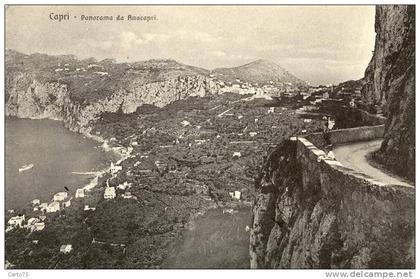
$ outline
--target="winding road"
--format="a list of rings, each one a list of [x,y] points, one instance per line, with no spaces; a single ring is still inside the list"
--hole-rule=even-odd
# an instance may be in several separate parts
[[[400,185],[410,187],[414,187],[414,185],[406,182],[402,180],[398,177],[394,175],[390,176],[390,175],[375,167],[368,162],[366,156],[370,153],[379,149],[383,139],[378,139],[376,140],[368,141],[352,143],[338,146],[333,150],[336,160],[343,164],[345,166],[353,169],[362,173],[366,174],[379,181],[387,184]]]

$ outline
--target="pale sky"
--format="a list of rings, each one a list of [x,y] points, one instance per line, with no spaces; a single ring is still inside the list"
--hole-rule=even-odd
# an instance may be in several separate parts
[[[6,47],[25,53],[73,54],[80,58],[94,57],[98,59],[113,58],[119,62],[147,60],[153,58],[171,58],[183,63],[208,69],[237,66],[259,59],[267,59],[279,64],[301,79],[309,81],[314,85],[339,82],[363,77],[364,71],[371,57],[375,38],[374,28],[375,6],[181,6],[18,6],[9,6],[6,11]],[[115,17],[119,14],[126,18],[128,14],[135,15],[156,15],[157,20],[148,22],[136,21],[80,21],[82,15],[111,15]],[[61,14],[70,13],[70,20],[60,22],[49,20],[50,13]]]

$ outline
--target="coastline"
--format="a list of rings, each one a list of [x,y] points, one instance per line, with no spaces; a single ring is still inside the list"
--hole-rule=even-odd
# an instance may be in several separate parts
[[[111,162],[114,163],[121,162],[129,157],[124,154],[127,154],[127,148],[123,147],[116,148],[114,147],[105,148],[103,143],[108,143],[108,141],[100,136],[92,135],[87,132],[76,132],[69,129],[64,125],[61,126],[72,133],[79,134],[84,137],[94,141],[98,143],[102,143],[101,148],[104,153],[111,152],[118,160],[112,159]],[[91,178],[87,184],[81,185],[77,185],[77,188],[82,188],[87,191],[89,191],[96,187],[99,179],[105,174],[111,170],[109,166],[95,172],[96,174]],[[5,115],[5,123],[7,119],[36,120],[49,120],[63,123],[63,119],[57,118],[50,118],[42,117],[44,118],[34,117],[23,118],[16,116]],[[23,205],[13,208],[5,208],[6,212],[25,211],[28,209],[33,209],[27,205]],[[31,200],[38,199],[38,197],[31,197],[25,204],[30,204]],[[53,192],[52,190],[51,195],[53,196],[58,193]],[[7,129],[5,129],[5,133],[7,133]],[[72,195],[75,193],[70,193],[68,194]],[[4,199],[7,199],[6,195]]]

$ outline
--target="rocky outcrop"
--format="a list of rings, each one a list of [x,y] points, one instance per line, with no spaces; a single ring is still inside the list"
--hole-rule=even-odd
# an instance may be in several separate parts
[[[109,97],[93,102],[87,104],[78,100],[73,100],[68,92],[71,88],[66,84],[58,82],[41,82],[33,76],[29,74],[19,72],[15,72],[7,77],[7,90],[5,109],[7,116],[16,116],[22,118],[34,118],[38,119],[47,118],[60,120],[64,120],[65,126],[73,131],[84,132],[90,132],[91,123],[96,120],[103,112],[115,112],[119,110],[125,113],[132,113],[139,107],[145,104],[149,104],[162,107],[174,101],[186,98],[190,96],[199,96],[203,97],[207,94],[217,94],[219,89],[218,85],[212,80],[200,75],[188,76],[181,76],[176,78],[163,81],[143,84],[138,82],[134,79],[123,88],[120,88]]]
[[[376,38],[374,54],[365,72],[365,83],[362,90],[363,97],[366,104],[372,106],[381,106],[387,119],[384,140],[380,150],[375,154],[375,158],[395,172],[414,181],[415,151],[415,7],[404,5],[377,6],[375,25]]]
[[[414,268],[414,189],[380,184],[331,160],[320,160],[319,155],[326,155],[305,139],[284,141],[270,154],[257,187],[257,195],[253,210],[253,223],[250,239],[251,268]]]
[[[217,94],[220,88],[211,80],[202,76],[187,76],[165,81],[145,84],[140,84],[132,83],[127,85],[126,89],[121,88],[110,97],[88,105],[82,108],[80,104],[70,102],[65,108],[65,125],[74,131],[85,131],[90,129],[90,122],[97,120],[100,115],[105,112],[115,112],[120,110],[124,113],[131,113],[135,112],[137,108],[145,104],[150,104],[158,107],[162,107],[172,102],[194,96],[198,96],[202,97],[209,94]]]
[[[67,85],[56,82],[52,82],[42,83],[37,80],[30,74],[20,72],[8,77],[6,83],[6,89],[5,112],[6,116],[15,116],[21,118],[30,118],[39,119],[46,118],[63,120],[63,105],[68,99]]]
[[[84,132],[89,132],[93,123],[102,113],[120,111],[124,113],[131,113],[144,104],[148,104],[162,107],[172,102],[192,96],[202,96],[219,93],[220,85],[209,77],[207,70],[179,63],[171,59],[161,60],[157,59],[128,63],[117,63],[108,59],[97,62],[94,58],[79,60],[73,55],[62,55],[56,56],[36,53],[27,55],[13,50],[6,50],[5,62],[6,74],[5,106],[6,116],[14,116],[22,118],[50,118],[64,121],[65,125],[73,131]]]

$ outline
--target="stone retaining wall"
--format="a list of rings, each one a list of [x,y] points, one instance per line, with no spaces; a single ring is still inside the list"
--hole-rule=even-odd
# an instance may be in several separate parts
[[[309,135],[305,138],[297,138],[297,149],[296,156],[302,170],[303,191],[320,191],[322,198],[329,202],[335,217],[337,229],[340,233],[340,238],[344,240],[344,246],[360,249],[358,257],[352,259],[352,266],[363,268],[370,267],[389,268],[393,267],[404,268],[414,267],[415,255],[414,247],[415,239],[415,198],[414,187],[407,187],[396,185],[388,185],[378,181],[364,174],[343,166],[340,162],[325,158],[326,154],[316,146],[323,142],[322,133]],[[371,140],[383,137],[384,125],[370,127],[363,127],[332,131],[331,137],[332,143],[339,144],[355,141]],[[309,189],[313,187],[318,189]]]
[[[352,128],[347,129],[333,130],[330,131],[330,137],[332,144],[337,145],[352,142],[373,140],[378,138],[382,138],[385,129],[385,125],[378,125],[376,126],[368,126]],[[320,132],[318,133],[314,133],[307,135],[301,136],[308,140],[316,146],[316,147],[321,148],[325,145],[325,141],[322,133]]]
[[[384,184],[364,174],[343,166],[340,162],[326,158],[326,154],[318,146],[324,146],[322,134],[317,133],[283,141],[269,156],[262,172],[261,180],[256,187],[257,193],[253,211],[253,222],[250,234],[250,258],[251,268],[323,268],[359,268],[415,268],[415,201],[414,188],[401,186]],[[353,141],[370,140],[382,137],[383,125],[332,131],[332,140],[337,144]]]

